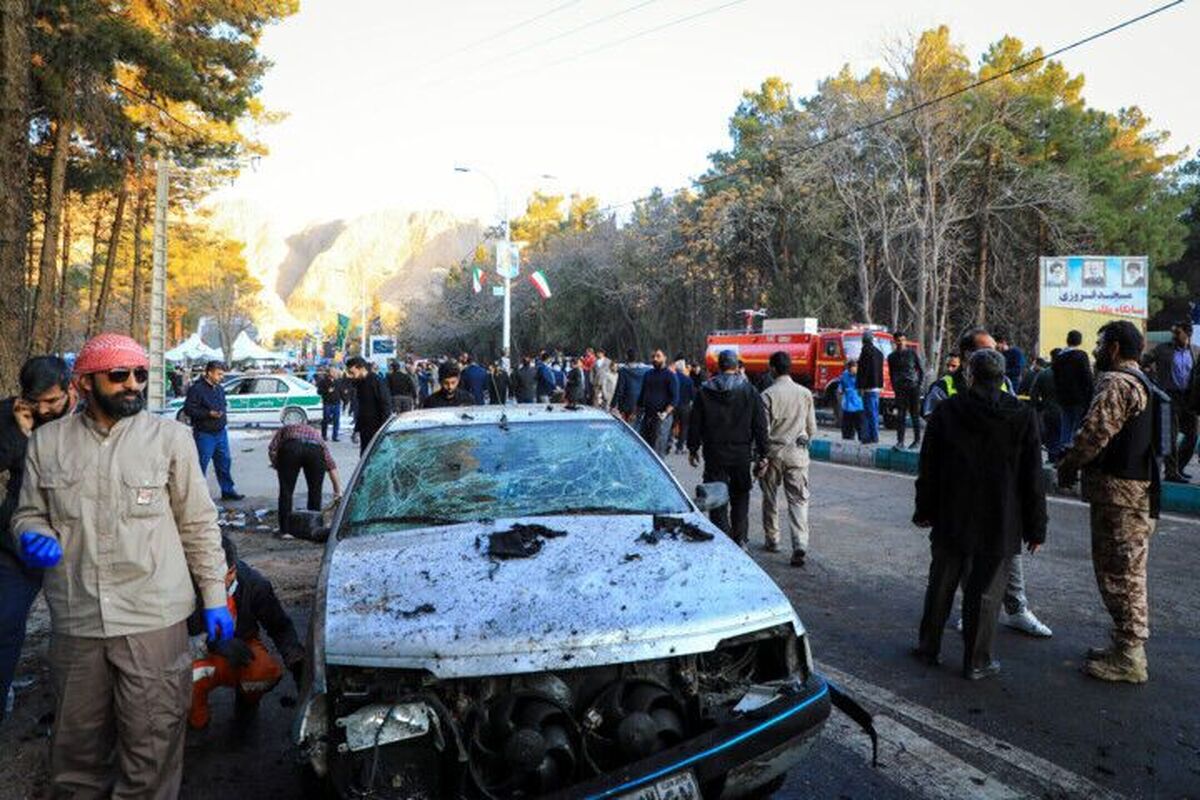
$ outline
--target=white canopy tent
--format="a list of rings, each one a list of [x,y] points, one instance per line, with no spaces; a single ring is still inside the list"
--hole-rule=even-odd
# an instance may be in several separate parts
[[[252,340],[246,331],[241,331],[235,339],[232,349],[232,361],[237,362],[248,361],[264,362],[264,361],[284,363],[288,360],[285,353],[268,350]]]
[[[221,350],[210,347],[203,342],[197,333],[193,333],[185,340],[164,354],[165,360],[171,362],[223,360],[224,356]]]

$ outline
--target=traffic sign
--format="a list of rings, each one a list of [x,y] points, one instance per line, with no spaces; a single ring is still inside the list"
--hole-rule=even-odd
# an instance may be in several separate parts
[[[503,286],[492,286],[492,292],[493,296],[500,297],[504,296],[505,290]]]

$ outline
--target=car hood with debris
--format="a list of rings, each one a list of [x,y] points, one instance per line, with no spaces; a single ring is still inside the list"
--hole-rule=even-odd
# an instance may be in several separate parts
[[[333,550],[326,589],[325,658],[330,664],[427,670],[442,679],[543,671],[630,662],[711,651],[723,640],[788,622],[803,632],[790,602],[760,567],[698,512],[682,518],[715,536],[700,542],[680,533],[644,536],[655,528],[652,515],[558,516],[477,522],[384,533],[359,534],[342,539]],[[523,522],[567,534],[546,539],[530,557],[499,559],[488,555],[490,537]]]

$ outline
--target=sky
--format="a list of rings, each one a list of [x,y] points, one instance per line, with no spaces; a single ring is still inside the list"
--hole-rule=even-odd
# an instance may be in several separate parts
[[[444,210],[466,217],[493,220],[506,199],[514,217],[532,189],[596,195],[603,205],[632,201],[654,188],[677,189],[705,170],[709,153],[729,147],[728,120],[743,93],[771,75],[783,76],[800,96],[813,93],[818,82],[847,64],[858,74],[880,64],[888,45],[943,23],[974,61],[1002,34],[1051,50],[1160,5],[1166,0],[1010,0],[1000,3],[935,0],[847,0],[823,4],[774,0],[301,0],[301,12],[267,31],[261,47],[275,65],[263,81],[262,99],[269,109],[287,113],[285,121],[258,132],[271,152],[220,193],[219,200],[246,200],[283,231],[385,209]],[[1084,95],[1090,106],[1112,111],[1135,104],[1151,117],[1153,128],[1170,131],[1169,150],[1200,147],[1200,105],[1189,91],[1195,86],[1195,32],[1200,29],[1200,4],[1191,1],[1062,56],[1069,71],[1086,76]],[[473,173],[454,172],[455,165],[472,167]]]

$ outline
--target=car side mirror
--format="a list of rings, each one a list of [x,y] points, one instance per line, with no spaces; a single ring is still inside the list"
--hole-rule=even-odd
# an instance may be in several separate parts
[[[287,532],[296,538],[324,544],[330,534],[330,528],[325,524],[322,512],[309,510],[292,511],[288,519]]]
[[[702,511],[713,511],[729,504],[729,494],[728,485],[723,482],[711,482],[697,485],[695,491],[695,499],[697,507]]]

